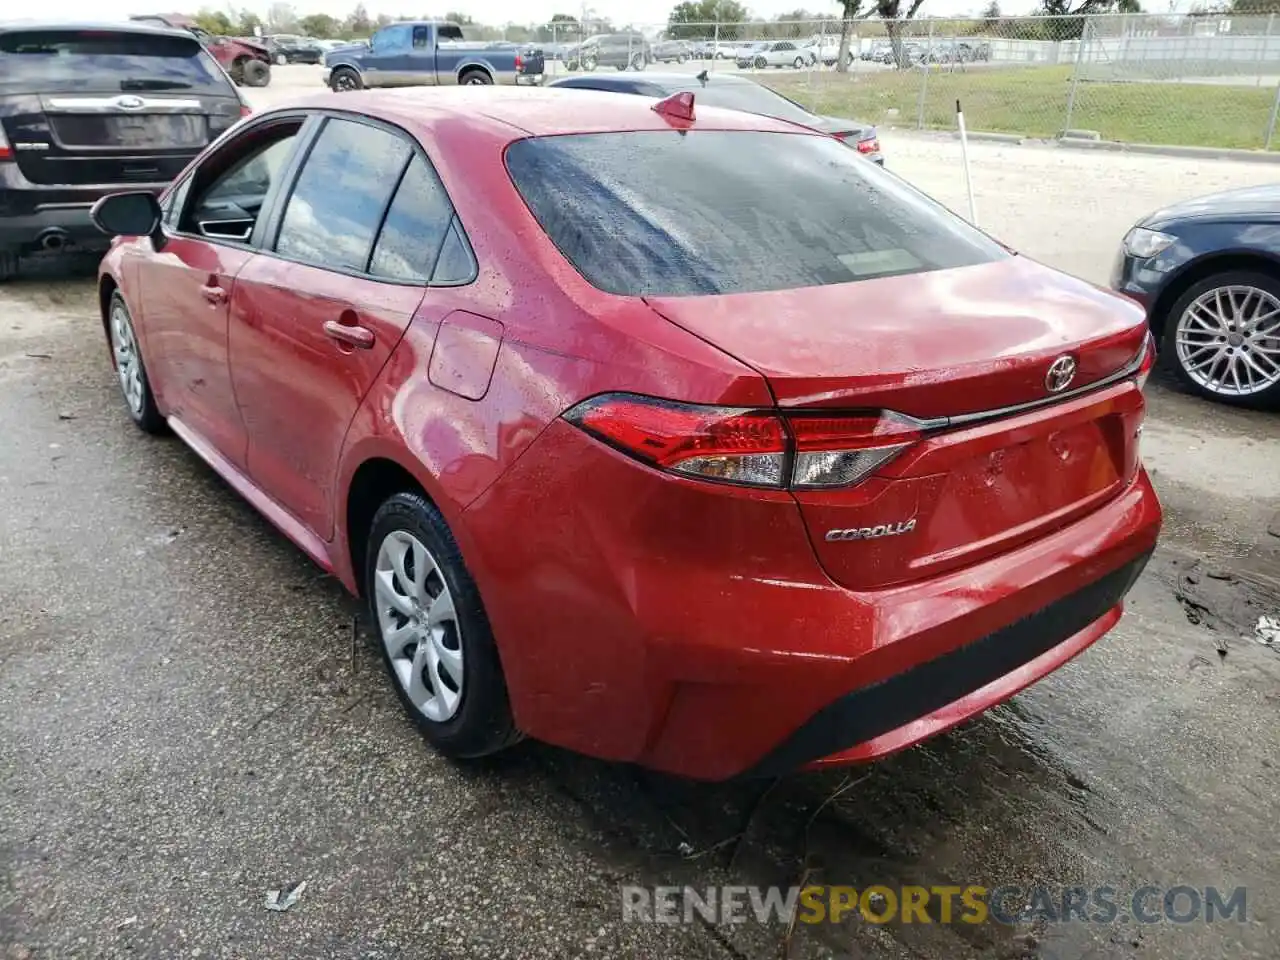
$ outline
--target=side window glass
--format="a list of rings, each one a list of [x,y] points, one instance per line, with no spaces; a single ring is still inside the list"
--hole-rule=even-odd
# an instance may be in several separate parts
[[[429,166],[420,156],[416,156],[411,162],[393,199],[373,252],[369,268],[370,274],[391,279],[425,283],[431,278],[432,270],[453,217],[453,209],[443,186]]]
[[[275,250],[283,256],[331,268],[365,272],[372,244],[392,192],[412,151],[403,138],[372,126],[351,121],[330,119],[321,131],[299,175],[284,212]]]
[[[416,49],[424,49],[429,48],[430,32],[429,28],[424,26],[415,26],[413,29],[413,47]]]
[[[208,165],[197,170],[192,179],[195,184],[190,190],[194,199],[184,207],[175,205],[175,219],[181,231],[194,233],[213,239],[248,242],[268,195],[292,153],[302,121],[297,121],[249,131],[230,145],[227,153],[221,153],[209,162],[221,169],[207,177]]]
[[[455,216],[451,223],[433,273],[431,283],[437,285],[458,285],[471,282],[475,276],[475,264],[470,247],[462,233],[458,220]]]

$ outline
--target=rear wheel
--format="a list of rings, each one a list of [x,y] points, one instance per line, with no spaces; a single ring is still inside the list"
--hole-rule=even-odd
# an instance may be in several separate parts
[[[767,67],[767,60],[763,57],[757,57],[754,61],[753,66],[757,69],[763,69]]]
[[[357,72],[349,68],[338,68],[332,74],[330,80],[331,89],[335,92],[349,92],[361,89],[363,85],[361,78]]]
[[[472,69],[463,72],[459,78],[460,85],[491,85],[494,81],[487,71],[480,69]]]
[[[598,64],[597,60],[594,58],[587,58],[582,63],[582,69],[586,72],[592,72],[597,68]]]
[[[645,57],[641,54],[636,54],[631,61],[631,68],[635,71],[639,72],[644,70],[646,66],[646,62]]]
[[[421,495],[401,492],[389,498],[374,515],[366,552],[365,589],[371,618],[380,638],[383,658],[404,707],[434,745],[445,754],[463,759],[489,754],[518,741],[496,645],[475,584],[465,566],[453,536],[439,511]]]
[[[793,63],[793,67],[798,70],[803,69],[806,65],[805,61],[803,57],[797,56]]]
[[[249,87],[264,87],[268,85],[270,80],[270,65],[264,61],[258,60],[248,60],[242,68],[243,84]]]
[[[1212,276],[1193,285],[1174,304],[1164,323],[1164,351],[1182,382],[1203,397],[1235,405],[1280,409],[1280,280],[1255,271],[1231,271]]]

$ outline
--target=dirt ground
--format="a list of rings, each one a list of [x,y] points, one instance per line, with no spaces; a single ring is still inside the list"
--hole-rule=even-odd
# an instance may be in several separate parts
[[[1255,640],[1257,618],[1280,609],[1280,418],[1208,405],[1155,378],[1143,454],[1168,512],[1163,544],[1133,593],[1120,627],[1067,667],[976,722],[884,763],[843,774],[794,776],[773,784],[694,785],[528,743],[486,764],[459,767],[434,756],[401,713],[370,643],[351,637],[352,603],[177,441],[146,439],[127,422],[107,360],[92,294],[92,262],[47,266],[0,290],[0,857],[0,957],[663,958],[863,957],[890,960],[1157,960],[1274,958],[1280,854],[1274,809],[1280,781],[1280,652]],[[622,923],[622,885],[798,884],[1080,885],[1247,888],[1247,919],[1201,923],[872,924],[853,919],[817,926]],[[1124,229],[1151,208],[1194,193],[1272,180],[1274,167],[978,144],[971,150],[981,225],[1030,256],[1101,283]],[[889,168],[959,209],[965,208],[958,147],[951,140],[885,135]],[[306,893],[287,913],[264,910],[266,891],[306,880]]]

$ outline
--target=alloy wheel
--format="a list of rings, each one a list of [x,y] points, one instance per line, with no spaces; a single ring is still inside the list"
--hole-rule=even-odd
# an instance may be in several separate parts
[[[438,563],[423,543],[407,531],[394,530],[382,540],[375,565],[374,588],[378,625],[387,654],[397,680],[409,701],[426,719],[439,723],[453,719],[461,703],[465,674],[460,622],[451,593]]]
[[[112,308],[110,318],[111,338],[118,376],[122,391],[131,412],[137,418],[143,415],[145,396],[141,363],[136,340],[128,314],[122,303],[115,303]]]
[[[353,91],[357,88],[355,77],[347,71],[341,71],[334,79],[334,89],[340,92],[348,92]]]
[[[1276,386],[1280,381],[1280,299],[1265,290],[1246,285],[1227,285],[1208,290],[1189,304],[1178,319],[1175,335],[1178,361],[1189,378],[1209,393],[1224,397],[1250,397]]]

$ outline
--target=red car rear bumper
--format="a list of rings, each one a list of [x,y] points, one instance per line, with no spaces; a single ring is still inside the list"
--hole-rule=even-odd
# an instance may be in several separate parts
[[[707,780],[781,773],[808,766],[864,761],[902,749],[998,704],[1076,655],[1116,623],[1126,593],[1154,548],[1161,521],[1160,506],[1144,471],[1120,496],[1086,517],[1009,553],[946,575],[880,590],[852,591],[834,584],[818,565],[794,500],[788,494],[741,491],[660,475],[556,421],[510,471],[467,510],[468,555],[497,637],[518,724],[529,735],[586,753]]]

